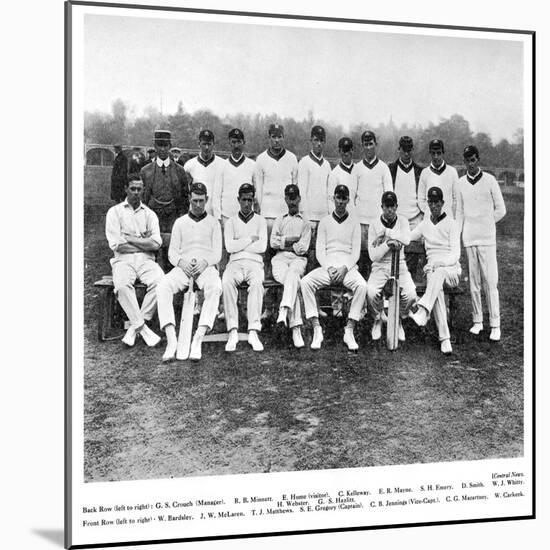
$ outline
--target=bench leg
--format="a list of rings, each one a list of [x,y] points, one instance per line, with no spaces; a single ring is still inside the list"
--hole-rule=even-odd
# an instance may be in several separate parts
[[[115,304],[116,299],[112,287],[105,287],[107,288],[102,288],[99,301],[98,322],[98,341],[109,341],[119,339],[122,335],[112,335],[113,329],[113,323]]]

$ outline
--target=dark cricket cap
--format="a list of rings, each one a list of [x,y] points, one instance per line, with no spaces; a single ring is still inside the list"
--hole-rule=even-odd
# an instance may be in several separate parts
[[[195,193],[201,195],[207,195],[207,189],[205,184],[201,182],[197,181],[196,181],[192,183],[191,188],[191,193]]]
[[[315,137],[322,141],[326,141],[326,134],[325,130],[322,126],[318,125],[316,125],[312,127],[311,132],[311,138]]]
[[[363,132],[361,136],[361,140],[362,142],[373,141],[376,143],[376,138],[375,133],[369,130],[367,130]]]
[[[300,197],[300,193],[299,188],[296,184],[288,184],[285,188],[284,192],[285,196],[289,198],[290,199],[295,199],[299,197]]]
[[[410,151],[414,148],[413,140],[411,137],[407,136],[401,136],[399,140],[399,147],[404,151]]]
[[[340,184],[335,187],[334,192],[334,196],[341,196],[347,198],[349,198],[349,189],[346,185],[342,184]]]
[[[156,130],[154,133],[154,140],[156,144],[161,144],[168,143],[168,145],[171,141],[171,132],[166,130]]]
[[[396,194],[392,191],[387,191],[382,194],[381,205],[393,206],[397,205],[397,198]]]
[[[464,158],[467,158],[471,156],[476,155],[479,159],[479,152],[478,148],[474,145],[469,145],[464,148],[463,155]]]
[[[255,194],[255,190],[254,186],[250,183],[244,183],[239,187],[238,194],[240,196],[243,194],[247,193],[251,193]]]
[[[245,141],[244,140],[244,135],[243,131],[237,128],[234,128],[229,131],[228,135],[228,139],[236,139]]]
[[[427,198],[428,202],[431,201],[435,202],[442,201],[443,199],[443,193],[440,187],[434,186],[429,189],[427,194]]]
[[[432,139],[429,143],[429,151],[434,150],[441,150],[444,154],[444,144],[442,140],[438,139]]]
[[[272,123],[274,124],[270,124],[268,131],[268,135],[271,136],[284,136],[284,129],[282,125],[277,123]]]
[[[351,138],[347,137],[343,137],[339,139],[338,144],[338,148],[343,151],[346,152],[353,150],[353,142]]]
[[[214,133],[207,129],[204,129],[200,131],[199,136],[199,141],[207,141],[207,142],[211,141],[213,142],[215,138],[214,137]]]

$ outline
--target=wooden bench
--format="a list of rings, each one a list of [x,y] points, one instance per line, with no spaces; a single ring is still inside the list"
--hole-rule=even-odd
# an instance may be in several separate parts
[[[97,335],[99,341],[108,341],[120,339],[123,335],[124,321],[126,317],[114,296],[112,276],[108,275],[94,283],[94,287],[98,289]],[[457,297],[463,294],[463,289],[459,286],[457,287],[444,289],[448,304],[448,317],[449,329],[453,329],[453,319],[457,310]],[[283,285],[272,279],[264,280],[263,286],[267,289],[274,289],[278,294],[282,292]],[[239,286],[239,303],[244,305],[247,286],[246,283]],[[138,281],[135,285],[138,298],[145,294],[146,286]],[[323,290],[341,292],[346,291],[342,285],[331,285],[323,288]],[[426,288],[425,283],[416,283],[417,295],[422,297]]]

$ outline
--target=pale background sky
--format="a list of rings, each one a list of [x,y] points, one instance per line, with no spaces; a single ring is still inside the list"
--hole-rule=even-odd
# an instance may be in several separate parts
[[[112,101],[119,97],[129,104],[134,115],[141,115],[146,105],[161,107],[164,113],[174,113],[180,100],[187,112],[208,108],[220,116],[242,112],[290,116],[302,121],[312,109],[315,119],[342,124],[346,130],[350,124],[361,122],[373,125],[393,119],[395,123],[437,123],[455,113],[461,114],[470,122],[472,130],[489,133],[495,142],[503,138],[511,139],[516,129],[523,125],[522,44],[514,41],[427,36],[324,29],[276,27],[272,26],[95,15],[87,15],[85,22],[85,110],[110,111]]]

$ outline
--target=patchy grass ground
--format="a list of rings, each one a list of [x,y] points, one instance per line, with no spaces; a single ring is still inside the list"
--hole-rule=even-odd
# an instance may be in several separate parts
[[[103,234],[103,221],[89,217],[85,227],[85,480],[90,481],[144,479],[201,475],[340,468],[513,457],[523,454],[523,195],[506,196],[508,214],[498,226],[498,244],[503,338],[499,344],[490,344],[486,331],[476,338],[469,334],[470,310],[468,290],[458,298],[459,310],[455,323],[454,354],[447,358],[439,352],[434,324],[422,331],[413,324],[406,324],[408,341],[396,352],[390,352],[370,341],[370,321],[361,322],[358,329],[360,352],[350,354],[342,341],[343,322],[330,318],[325,325],[325,340],[322,351],[294,350],[287,335],[275,330],[261,333],[266,352],[256,354],[242,341],[234,354],[226,354],[221,343],[204,345],[202,362],[161,364],[164,341],[154,350],[141,343],[127,350],[120,341],[98,343],[96,333],[96,290],[92,283],[109,272],[109,251]],[[306,346],[312,333],[306,329]]]

